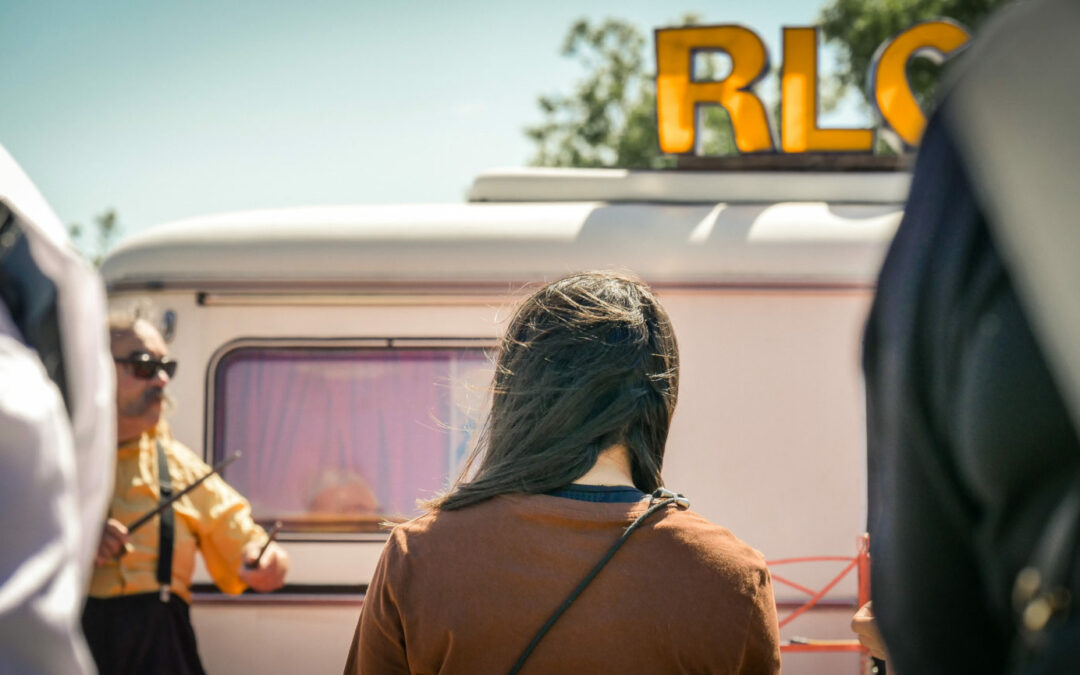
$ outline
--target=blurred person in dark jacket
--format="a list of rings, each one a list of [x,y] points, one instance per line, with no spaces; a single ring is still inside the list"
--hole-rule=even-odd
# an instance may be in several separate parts
[[[1080,157],[1080,93],[1074,71],[1080,60],[1080,5],[1064,0],[1050,0],[1010,7],[986,27],[958,65],[953,83],[923,137],[904,218],[884,264],[865,336],[864,357],[868,404],[870,517],[873,611],[896,673],[1080,672],[1080,613],[1065,606],[1061,590],[1080,591],[1074,536],[1080,520],[1080,310],[1076,295],[1080,290],[1080,193],[1075,184],[1075,165]]]

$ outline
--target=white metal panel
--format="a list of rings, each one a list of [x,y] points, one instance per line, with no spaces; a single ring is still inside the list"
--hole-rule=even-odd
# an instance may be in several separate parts
[[[833,204],[818,202],[770,204],[650,204],[558,203],[327,207],[257,211],[187,220],[152,228],[126,239],[106,258],[101,271],[110,287],[174,286],[209,290],[247,285],[295,288],[297,284],[384,287],[391,284],[492,286],[551,279],[582,269],[627,268],[656,285],[779,284],[867,285],[873,283],[882,255],[901,217],[899,205]]]
[[[268,608],[250,605],[196,604],[191,608],[191,617],[195,630],[200,653],[207,672],[228,674],[255,673],[266,675],[328,674],[342,672],[360,611],[360,604],[296,605]],[[287,612],[288,620],[282,622],[280,612]]]
[[[667,292],[659,294],[675,325],[681,359],[679,399],[668,443],[663,475],[670,488],[688,495],[693,509],[731,530],[771,559],[819,555],[856,555],[856,537],[865,530],[864,424],[858,356],[862,325],[871,295],[870,291],[785,291]],[[821,587],[837,570],[834,565],[818,564],[787,568],[783,574],[802,584]],[[836,589],[841,597],[855,598],[854,576]],[[794,600],[802,597],[782,586],[775,588],[779,600]]]
[[[871,292],[857,291],[665,290],[659,295],[673,318],[682,356],[681,391],[663,474],[670,486],[691,496],[694,509],[732,530],[772,558],[819,554],[854,554],[855,539],[865,524],[862,400],[858,364],[860,330]],[[198,306],[192,293],[167,293],[155,298],[161,307],[176,310],[179,316],[177,337],[171,348],[181,365],[169,390],[179,403],[171,419],[176,436],[204,456],[211,411],[207,409],[207,388],[213,381],[208,366],[214,354],[240,338],[355,337],[497,338],[512,309],[513,299],[507,295],[502,304],[431,306],[288,306]],[[305,583],[366,583],[371,570],[368,554],[336,575],[326,565],[298,567],[295,581]],[[338,543],[316,545],[331,559]],[[854,585],[845,584],[840,591],[854,595]],[[828,572],[810,572],[810,581]]]

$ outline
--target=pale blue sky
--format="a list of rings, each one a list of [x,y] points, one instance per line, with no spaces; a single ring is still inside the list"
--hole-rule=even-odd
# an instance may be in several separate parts
[[[63,2],[0,0],[0,142],[15,156],[65,222],[88,222],[107,207],[115,207],[127,233],[163,221],[226,210],[323,204],[461,201],[473,176],[485,168],[526,165],[533,149],[521,128],[542,119],[535,104],[538,94],[567,91],[582,71],[558,53],[564,34],[575,19],[617,17],[633,21],[649,38],[649,63],[652,68],[652,31],[693,10],[707,23],[740,23],[754,29],[768,44],[773,65],[778,63],[781,25],[812,25],[822,4],[819,0],[728,1],[665,3],[632,0],[584,2],[398,1],[241,1],[193,2],[109,0]],[[850,108],[835,119],[849,123],[858,119]]]

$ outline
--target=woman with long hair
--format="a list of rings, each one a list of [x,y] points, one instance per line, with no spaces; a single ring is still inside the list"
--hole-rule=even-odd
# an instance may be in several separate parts
[[[777,673],[780,668],[778,626],[769,575],[761,555],[722,528],[687,510],[685,498],[662,489],[661,469],[678,387],[678,349],[670,319],[645,283],[625,275],[590,271],[548,283],[520,305],[499,345],[489,418],[455,486],[427,504],[428,513],[393,529],[367,593],[345,673],[602,673]]]

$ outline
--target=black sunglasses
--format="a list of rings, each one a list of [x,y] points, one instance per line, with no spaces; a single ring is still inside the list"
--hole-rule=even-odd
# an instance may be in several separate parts
[[[139,379],[149,380],[155,377],[159,370],[164,370],[167,376],[172,378],[176,371],[178,362],[168,357],[156,359],[149,353],[142,352],[133,354],[125,358],[114,357],[114,362],[126,364],[132,366],[132,374]]]

